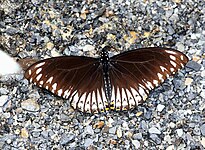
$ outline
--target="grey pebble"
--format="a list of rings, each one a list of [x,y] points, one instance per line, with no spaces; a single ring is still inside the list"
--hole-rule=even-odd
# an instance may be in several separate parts
[[[84,128],[85,132],[84,130],[85,134],[92,135],[94,134],[94,130],[93,130],[92,126],[88,125],[89,126],[86,126],[85,130]]]
[[[160,144],[161,143],[161,139],[155,134],[151,134],[150,137],[156,144]]]
[[[201,134],[204,136],[205,136],[205,124],[202,124],[200,127]]]
[[[111,127],[109,130],[110,135],[111,134],[115,134],[116,132],[117,127],[115,126],[116,127]]]
[[[201,69],[201,65],[198,63],[194,61],[189,61],[186,65],[186,67],[193,70],[198,71]]]
[[[86,148],[91,145],[93,144],[93,140],[89,138],[88,138],[86,139],[85,140],[84,144],[85,148]]]
[[[133,134],[133,139],[136,140],[140,140],[144,137],[142,137],[142,133],[135,133],[137,134]]]
[[[75,137],[75,135],[71,134],[63,134],[60,139],[60,143],[61,145],[65,145],[74,141]]]
[[[148,130],[150,134],[161,134],[161,132],[158,128],[154,127],[150,127],[152,128],[148,128],[150,129]]]

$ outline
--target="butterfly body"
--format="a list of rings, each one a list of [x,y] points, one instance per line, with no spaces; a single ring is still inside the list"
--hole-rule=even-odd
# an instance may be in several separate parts
[[[31,82],[65,99],[69,99],[72,107],[86,113],[91,113],[102,112],[110,110],[128,110],[136,107],[147,99],[150,90],[152,90],[170,76],[174,74],[188,62],[188,58],[182,53],[176,50],[165,48],[158,48],[154,47],[150,48],[143,48],[129,51],[110,57],[108,56],[109,46],[103,48],[99,58],[95,58],[80,56],[63,56],[46,59],[33,64],[25,71],[25,77]]]

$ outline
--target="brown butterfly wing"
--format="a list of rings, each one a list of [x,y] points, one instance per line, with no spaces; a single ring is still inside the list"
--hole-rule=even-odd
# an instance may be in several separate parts
[[[148,97],[149,91],[156,87],[171,75],[175,74],[178,70],[182,68],[188,62],[188,58],[182,53],[178,51],[173,49],[157,48],[144,48],[130,51],[115,56],[111,58],[110,77],[111,82],[112,86],[112,96],[111,101],[114,110],[124,110],[131,109],[135,107],[139,104],[143,102]]]
[[[46,89],[54,94],[66,99],[70,99],[71,102],[71,106],[83,112],[87,112],[92,113],[101,111],[105,111],[105,107],[107,100],[103,89],[104,87],[103,79],[102,66],[100,66],[99,60],[94,58],[85,57],[71,56],[67,57],[66,55],[61,57],[56,57],[43,60],[36,63],[31,66],[27,69],[25,73],[25,77],[31,82],[38,86]]]

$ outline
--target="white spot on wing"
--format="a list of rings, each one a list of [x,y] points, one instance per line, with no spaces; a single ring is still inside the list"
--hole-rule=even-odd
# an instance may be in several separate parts
[[[37,82],[38,81],[41,79],[42,75],[43,74],[39,74],[36,78]]]
[[[57,91],[58,96],[61,96],[63,92],[63,90],[61,89]]]
[[[173,72],[174,72],[175,69],[174,68],[170,68],[170,71]]]
[[[53,76],[49,78],[46,82],[47,83],[51,83],[53,79]]]
[[[32,82],[33,80],[32,76],[29,81]]]
[[[43,66],[45,63],[46,62],[42,62],[38,64],[34,67],[37,68]]]
[[[169,50],[165,50],[167,53],[176,55],[177,53],[173,51]]]
[[[173,65],[172,66],[176,67],[177,65],[175,62],[171,61],[169,62]]]
[[[63,98],[68,98],[70,94],[69,90],[65,90],[67,91],[64,91]]]
[[[44,83],[42,79],[39,83],[40,85],[44,85],[42,84]]]
[[[153,85],[154,83],[157,87],[159,83],[158,84],[158,80],[153,80]]]
[[[184,56],[182,54],[180,57],[181,60],[184,60]]]
[[[36,71],[36,74],[39,74],[41,72],[42,68],[38,68]]]
[[[174,60],[175,62],[176,58],[176,57],[172,55],[170,55],[170,59]]]
[[[57,83],[54,83],[52,86],[52,92],[54,93],[57,87]]]
[[[162,83],[164,81],[163,76],[162,74],[158,73],[157,74],[157,75],[160,81],[161,79]]]
[[[30,69],[28,72],[30,76],[32,72],[31,71]]]
[[[168,69],[164,68],[166,67],[160,66],[160,68],[162,71],[163,72]]]

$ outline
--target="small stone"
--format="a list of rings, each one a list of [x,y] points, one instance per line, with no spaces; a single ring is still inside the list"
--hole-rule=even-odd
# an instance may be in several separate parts
[[[164,105],[160,104],[158,104],[157,107],[157,111],[161,112],[165,107]]]
[[[140,147],[140,142],[137,140],[132,140],[132,143],[135,147],[135,149],[139,149]]]
[[[156,144],[160,144],[161,143],[161,139],[158,137],[159,136],[155,134],[151,134],[150,137]]]
[[[5,104],[8,100],[8,95],[3,95],[1,96],[0,97],[0,107],[4,106]]]
[[[174,148],[175,150],[174,145],[171,145],[167,147],[166,150],[174,150]]]
[[[92,51],[96,48],[94,46],[90,45],[85,45],[83,48],[84,53],[85,52],[90,51]]]
[[[116,132],[116,127],[113,127],[109,129],[109,133],[111,134],[115,134]]]
[[[144,113],[141,111],[136,113],[136,117],[138,117],[142,115]]]
[[[35,100],[31,99],[28,99],[22,102],[21,103],[21,107],[26,110],[29,111],[33,111],[34,112],[39,111],[40,107],[39,105]]]
[[[142,137],[142,133],[137,133],[133,135],[133,139],[137,140],[135,139],[140,140],[144,137]]]
[[[205,147],[205,137],[202,137],[201,143],[203,147],[204,149]]]
[[[85,133],[89,135],[93,135],[94,133],[94,129],[93,131],[92,126],[88,125],[85,129]]]
[[[105,123],[103,122],[105,121],[100,121],[96,123],[96,125],[95,123],[93,127],[96,128],[100,129],[101,128],[103,127]]]
[[[184,51],[185,47],[184,44],[183,44],[179,42],[175,44],[177,45],[176,46],[178,50],[183,51]]]
[[[185,85],[192,85],[190,84],[194,81],[193,80],[192,78],[186,78],[185,81]]]
[[[194,61],[189,61],[186,65],[186,67],[196,71],[199,71],[201,69],[201,65]]]
[[[181,129],[177,129],[176,131],[178,136],[181,137],[183,136],[183,130]]]
[[[54,49],[52,50],[51,51],[51,56],[53,57],[57,57],[61,55]]]
[[[151,127],[148,131],[150,132],[148,133],[155,134],[161,134],[161,132],[158,128],[154,127]]]
[[[85,139],[85,143],[84,144],[85,148],[90,147],[88,146],[93,145],[93,140],[89,138],[87,139]]]
[[[113,145],[117,144],[117,141],[113,139],[111,139],[110,142],[110,144],[114,144]]]
[[[75,137],[75,135],[71,134],[66,135],[68,134],[63,134],[60,140],[60,144],[63,145],[65,145],[74,141]]]
[[[46,48],[49,50],[53,49],[54,45],[52,42],[48,42],[46,45]]]
[[[204,124],[200,126],[200,130],[202,135],[205,136],[205,124]]]
[[[122,136],[122,130],[120,126],[119,126],[117,130],[117,134],[118,138],[121,138]]]
[[[205,77],[205,70],[202,70],[201,72],[201,76],[204,77]]]
[[[22,128],[21,131],[21,137],[24,138],[28,138],[29,136],[28,132],[26,128]]]

